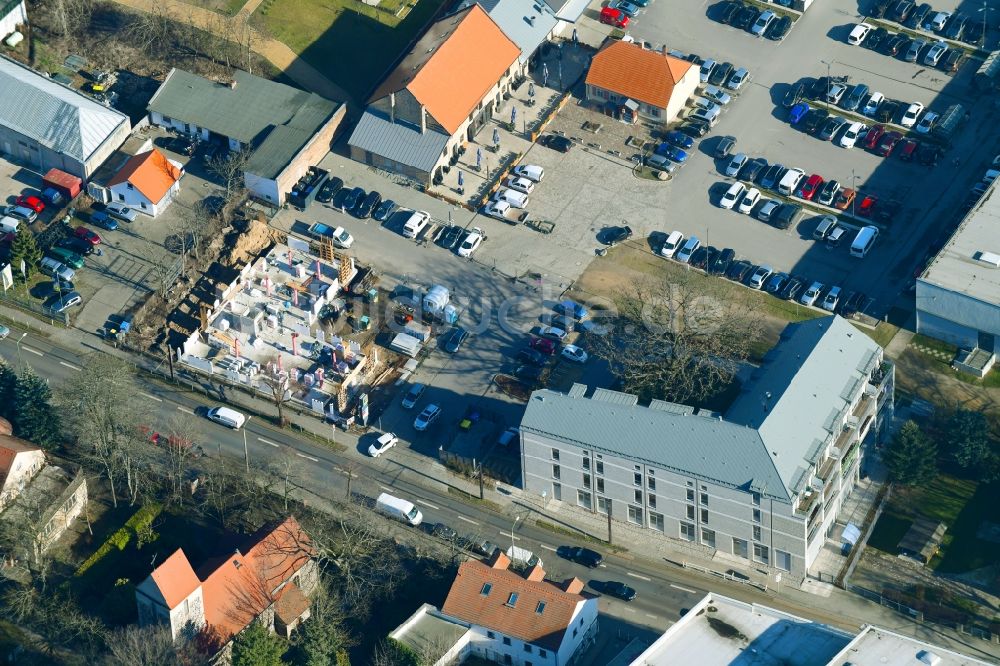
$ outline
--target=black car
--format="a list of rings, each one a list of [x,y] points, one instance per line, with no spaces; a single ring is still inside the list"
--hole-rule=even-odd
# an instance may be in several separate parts
[[[635,599],[637,594],[635,590],[624,583],[613,581],[609,581],[603,584],[601,591],[605,594],[616,597],[625,601],[629,602]]]
[[[94,251],[94,246],[89,242],[81,238],[73,237],[67,237],[56,242],[55,246],[67,249],[81,256],[90,256]]]
[[[930,4],[926,3],[922,3],[915,8],[908,18],[907,23],[910,27],[917,27],[921,26],[932,8]]]
[[[873,6],[869,12],[869,16],[875,18],[881,18],[885,16],[886,12],[888,12],[893,0],[876,0]]]
[[[943,152],[941,148],[928,143],[922,143],[918,149],[917,159],[921,165],[928,166],[936,166]]]
[[[890,35],[889,31],[882,27],[877,27],[876,29],[871,31],[868,36],[862,44],[863,47],[873,50],[877,50],[882,42]]]
[[[875,119],[882,123],[887,123],[894,122],[894,120],[900,111],[901,103],[895,100],[889,100],[887,99],[879,106],[875,114]]]
[[[375,210],[372,214],[372,218],[378,221],[383,222],[389,219],[390,216],[398,209],[398,205],[392,200],[384,200]]]
[[[951,72],[956,72],[965,54],[962,49],[950,49],[946,56],[941,62],[941,68],[946,71]]]
[[[806,280],[798,276],[792,275],[783,286],[778,296],[785,300],[795,300],[804,287]]]
[[[859,292],[850,292],[845,297],[840,300],[837,310],[838,314],[844,317],[850,317],[857,312],[857,307],[860,294]]]
[[[459,326],[455,326],[452,330],[445,343],[444,347],[445,351],[452,354],[458,352],[469,334],[467,330]]]
[[[718,253],[716,249],[705,246],[701,246],[693,253],[688,263],[693,267],[703,269],[706,267],[714,255]]]
[[[782,164],[773,164],[762,174],[759,182],[760,186],[766,189],[774,189],[780,181],[786,171]]]
[[[734,67],[730,62],[725,62],[717,65],[713,70],[709,78],[709,83],[713,85],[720,86],[724,85],[728,80],[734,69]]]
[[[798,220],[802,213],[802,205],[795,203],[783,203],[772,216],[771,221],[778,229],[787,229]]]
[[[447,540],[454,540],[457,536],[456,530],[443,523],[435,523],[431,529],[432,534],[440,538]]]
[[[813,134],[825,124],[830,115],[827,109],[816,108],[818,109],[811,109],[801,123],[803,129],[806,133]]]
[[[736,137],[731,136],[720,137],[714,152],[714,156],[718,159],[724,159],[730,156],[737,143]]]
[[[753,268],[753,264],[746,260],[738,260],[731,264],[725,275],[726,278],[736,282],[742,282]]]
[[[355,187],[345,196],[342,202],[342,207],[348,211],[353,211],[357,206],[363,202],[367,195],[366,191],[360,187]]]
[[[735,258],[735,251],[730,248],[724,248],[712,261],[708,267],[708,273],[715,275],[724,275]]]
[[[909,18],[915,7],[915,3],[911,0],[899,0],[893,8],[891,18],[893,20],[900,23],[904,23]]]
[[[381,194],[375,191],[372,191],[360,202],[354,212],[356,217],[363,219],[370,217],[375,208],[378,207],[382,200]]]
[[[764,290],[766,292],[776,296],[780,294],[781,290],[788,280],[790,279],[788,273],[774,273],[768,277],[765,283]]]
[[[886,40],[885,40],[880,51],[886,55],[895,56],[901,52],[905,53],[909,46],[911,40],[906,34],[897,34]]]
[[[848,76],[837,76],[827,77],[823,76],[815,81],[810,88],[809,93],[810,98],[814,99],[825,100],[828,92],[829,88],[838,83],[847,84],[848,80]]]
[[[738,178],[751,182],[756,182],[759,176],[763,174],[769,166],[766,159],[759,157],[748,161],[740,171]]]
[[[733,0],[729,0],[729,1],[722,3],[718,10],[718,20],[724,24],[732,24],[738,14],[743,7],[743,3]]]
[[[765,32],[765,36],[769,39],[776,41],[781,41],[786,37],[792,25],[792,21],[790,17],[786,15],[782,15],[776,20],[772,22]]]
[[[527,383],[534,384],[540,382],[545,371],[545,368],[535,365],[519,365],[514,372],[515,377]]]
[[[802,100],[805,94],[805,83],[800,83],[790,87],[784,96],[782,104],[785,109],[790,109]]]
[[[316,195],[316,201],[323,203],[329,203],[333,198],[344,186],[344,181],[338,177],[333,177],[326,180],[322,185]]]
[[[553,134],[542,136],[539,142],[544,146],[553,150],[564,153],[568,153],[573,146],[573,141],[566,137]]]
[[[971,21],[966,24],[964,33],[962,40],[971,45],[978,46],[982,46],[984,41],[984,27],[982,22],[978,21]]]
[[[604,234],[604,242],[608,245],[612,246],[625,241],[632,237],[633,233],[629,226],[619,226],[608,229]]]
[[[761,13],[756,7],[748,5],[741,9],[732,23],[733,26],[740,29],[748,29],[756,20]]]
[[[450,225],[444,229],[437,239],[437,244],[441,247],[447,250],[452,249],[463,235],[464,230],[461,226],[455,225]]]
[[[539,366],[545,365],[549,357],[536,350],[529,347],[525,348],[520,350],[518,354],[517,359],[522,362],[530,365]]]
[[[694,138],[701,138],[710,132],[710,126],[706,123],[696,119],[689,119],[679,126],[678,125],[677,130]]]
[[[597,568],[603,561],[603,556],[595,551],[586,548],[567,546],[560,546],[556,552],[558,556],[590,568]]]
[[[944,36],[952,40],[961,40],[963,36],[966,26],[969,21],[969,17],[962,13],[956,13],[948,22],[946,28],[944,31]]]

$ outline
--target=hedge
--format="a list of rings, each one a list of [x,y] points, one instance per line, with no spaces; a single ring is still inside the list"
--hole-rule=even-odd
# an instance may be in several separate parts
[[[138,532],[148,528],[152,522],[162,511],[162,506],[158,504],[150,504],[142,507],[131,517],[127,520],[124,526],[115,532],[85,561],[79,567],[74,574],[75,577],[80,577],[115,549],[122,551],[126,548]]]

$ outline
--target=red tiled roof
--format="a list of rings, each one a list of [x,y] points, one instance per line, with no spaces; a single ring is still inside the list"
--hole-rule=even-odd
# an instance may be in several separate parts
[[[692,68],[692,64],[657,51],[646,49],[634,43],[614,41],[593,57],[585,83],[616,93],[616,94],[660,108],[666,108],[676,83]]]
[[[476,559],[462,563],[442,609],[444,613],[460,619],[551,650],[557,650],[562,643],[563,635],[572,620],[578,604],[587,600],[584,596],[563,591],[558,584],[543,580],[528,580],[508,569],[492,567]],[[534,567],[532,578],[536,578],[540,567]],[[511,603],[511,594],[517,594],[516,601]],[[489,584],[488,593],[484,593],[484,587]]]
[[[127,161],[109,183],[110,186],[128,182],[154,204],[159,203],[174,184],[181,176],[180,170],[165,157],[161,152],[155,149],[134,156]]]
[[[0,488],[9,474],[14,460],[18,453],[37,451],[42,449],[35,445],[8,434],[0,434]]]
[[[200,582],[182,549],[178,549],[159,566],[153,571],[151,575],[166,603],[169,609],[173,609],[191,594],[199,586]]]
[[[299,587],[290,582],[281,589],[275,602],[275,616],[283,623],[287,626],[303,615],[310,605],[309,599],[304,595]]]

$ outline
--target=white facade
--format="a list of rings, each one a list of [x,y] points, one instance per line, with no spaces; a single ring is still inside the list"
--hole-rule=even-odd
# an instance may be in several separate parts
[[[178,179],[163,196],[158,202],[154,202],[130,182],[124,182],[113,185],[109,188],[112,202],[124,204],[136,211],[150,216],[155,217],[167,208],[180,189],[180,179]],[[183,176],[183,166],[170,159],[171,164],[177,168]]]
[[[190,594],[173,609],[169,609],[168,605],[152,577],[149,577],[136,587],[136,594],[139,624],[143,626],[155,624],[167,624],[171,631],[171,637],[175,640],[181,637],[186,631],[192,633],[205,625],[204,599],[201,585],[197,586]]]
[[[27,14],[25,2],[21,0],[21,2],[15,4],[5,16],[0,17],[0,39],[5,38],[16,30],[17,26],[27,23]]]
[[[32,479],[45,465],[45,458],[42,449],[22,451],[11,451],[13,456],[8,470],[0,488],[0,511],[17,497],[25,488]],[[4,444],[0,443],[0,449]]]

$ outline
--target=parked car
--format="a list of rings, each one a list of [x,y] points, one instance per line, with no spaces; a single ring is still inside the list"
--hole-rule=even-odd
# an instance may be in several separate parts
[[[819,297],[823,289],[823,284],[819,282],[813,282],[811,286],[804,292],[800,300],[801,304],[809,306],[813,305]]]
[[[867,130],[866,126],[859,122],[852,122],[844,132],[838,144],[843,148],[850,149],[854,147],[859,136]]]
[[[776,41],[780,41],[783,40],[790,30],[792,24],[792,20],[788,15],[783,15],[773,22],[772,22],[765,35],[769,39]]]
[[[92,211],[89,216],[89,221],[93,224],[109,231],[113,231],[117,230],[119,226],[117,221],[109,216],[105,211]]]
[[[863,43],[873,28],[871,25],[865,23],[861,23],[854,26],[854,27],[849,34],[847,40],[850,45],[859,45]]]
[[[777,14],[770,10],[764,10],[757,18],[751,27],[750,32],[758,37],[762,37],[771,25],[777,18]]]
[[[329,203],[332,199],[344,186],[344,181],[338,177],[331,177],[324,182],[317,193],[316,200],[321,203]]]
[[[677,130],[695,138],[700,138],[705,136],[711,129],[708,123],[695,119],[688,119],[678,127]]]
[[[730,103],[732,99],[731,95],[716,86],[708,85],[702,91],[703,97],[716,104],[724,106]],[[690,148],[690,146],[682,146],[680,147]]]
[[[462,257],[470,257],[487,238],[485,233],[480,227],[475,227],[469,232],[468,232],[456,250],[457,254]]]
[[[693,110],[687,115],[687,119],[703,122],[710,128],[715,125],[718,121],[721,111],[720,107],[717,106],[711,109],[697,108]]]
[[[772,224],[779,229],[787,229],[793,225],[802,214],[802,208],[801,204],[795,203],[784,203],[779,208],[772,216]]]
[[[45,302],[45,307],[55,313],[61,314],[70,308],[82,304],[82,298],[80,294],[74,290],[68,293],[54,295]]]
[[[779,272],[771,275],[767,280],[764,287],[764,291],[773,295],[778,295],[786,282],[789,278],[788,274]]]
[[[873,150],[878,146],[887,129],[882,125],[875,125],[868,129],[863,139],[863,144],[865,148]]]
[[[925,134],[929,133],[936,123],[939,117],[940,117],[938,113],[931,111],[927,111],[916,126],[915,129],[917,132]]]
[[[535,182],[525,177],[519,177],[511,176],[506,179],[504,186],[523,193],[526,194],[531,194],[535,186]]]
[[[513,174],[520,177],[526,178],[536,183],[541,182],[544,176],[544,168],[540,166],[528,164],[522,164],[515,167],[512,171]]]
[[[369,446],[368,453],[372,458],[377,458],[398,443],[398,438],[394,433],[388,432],[380,435],[376,441]]]
[[[810,106],[807,103],[801,102],[796,104],[790,109],[789,116],[789,120],[790,124],[795,125],[804,119],[810,110]]]
[[[387,221],[398,208],[398,204],[392,200],[384,200],[374,211],[371,217],[377,221],[383,222]]]
[[[724,85],[728,80],[733,71],[734,67],[730,62],[724,62],[716,66],[709,78],[709,83],[713,85],[720,86]]]
[[[850,188],[842,188],[838,194],[834,202],[834,207],[840,210],[847,210],[855,199],[856,191]]]
[[[724,209],[729,210],[733,209],[742,199],[746,192],[746,186],[741,182],[737,181],[729,187],[720,200],[719,206]]]
[[[739,260],[732,263],[726,272],[725,277],[735,282],[740,283],[744,281],[747,275],[753,268],[753,264],[746,260]]]
[[[830,288],[822,302],[821,307],[830,312],[835,312],[841,293],[841,288],[838,286],[834,286]]]
[[[960,12],[954,15],[948,22],[944,31],[945,37],[954,41],[962,40],[965,28],[969,21],[969,17]]]
[[[754,187],[750,187],[745,193],[739,203],[738,208],[739,213],[749,215],[753,209],[759,202],[761,198],[760,190]]]
[[[809,111],[801,124],[803,131],[812,134],[821,129],[830,115],[828,109],[817,108]]]
[[[707,266],[707,270],[710,274],[717,275],[724,275],[735,257],[735,251],[731,248],[725,248],[714,257],[711,263]]]
[[[633,601],[637,595],[635,589],[623,583],[615,581],[610,581],[603,584],[601,591],[605,594],[615,597],[627,602]]]
[[[844,118],[837,116],[831,116],[823,126],[818,135],[819,139],[826,141],[832,140],[835,135],[849,122]]]
[[[932,66],[937,66],[941,59],[948,50],[948,44],[942,41],[938,41],[931,45],[925,56],[923,61],[925,65]]]
[[[74,230],[74,235],[78,238],[82,239],[94,246],[101,244],[102,240],[99,234],[81,225],[76,227]]]
[[[677,253],[675,259],[682,263],[686,263],[690,261],[691,256],[700,246],[700,240],[694,236],[690,236],[685,242]]]
[[[741,67],[734,71],[727,81],[725,87],[738,92],[751,78],[749,71],[745,68]]]
[[[737,142],[736,138],[731,136],[721,136],[716,146],[714,156],[718,159],[723,159],[727,158],[735,147]]]
[[[711,74],[717,63],[711,59],[707,59],[701,64],[699,72],[700,82],[703,84],[708,83]]]
[[[804,286],[804,281],[801,277],[791,276],[784,284],[778,296],[785,300],[795,300],[803,288]]]
[[[449,353],[453,354],[458,352],[469,334],[467,330],[459,326],[455,326],[450,333],[444,345],[444,350]],[[565,337],[565,332],[562,333]]]
[[[781,180],[786,170],[784,166],[780,164],[772,164],[761,176],[759,182],[760,186],[764,188],[773,190]]]
[[[883,157],[889,157],[898,143],[902,138],[902,134],[896,131],[891,131],[884,134],[879,142],[875,151],[877,154]]]
[[[401,405],[404,409],[413,409],[426,389],[426,385],[422,383],[414,383],[404,396]]]
[[[565,345],[560,352],[561,357],[566,360],[577,363],[585,363],[588,359],[587,353],[581,348],[575,345]]]
[[[45,203],[38,197],[33,195],[21,195],[16,198],[15,202],[15,206],[28,208],[32,210],[36,213],[40,213],[44,211],[45,207]]]
[[[629,226],[618,226],[609,228],[603,235],[605,244],[612,246],[624,242],[632,237],[633,233]]]
[[[736,177],[749,160],[749,157],[744,153],[738,153],[732,157],[724,170],[725,175],[729,177]]]
[[[619,9],[610,7],[606,7],[601,10],[599,18],[600,22],[618,28],[624,29],[628,27],[630,20],[629,16]]]
[[[840,189],[839,181],[831,180],[826,182],[817,194],[815,198],[818,203],[825,205],[831,205]]]
[[[867,99],[862,106],[861,111],[862,114],[870,117],[874,115],[885,98],[883,94],[879,92],[873,92]]]
[[[23,206],[11,205],[4,208],[3,213],[5,215],[22,221],[28,224],[33,223],[37,218],[37,214],[33,209]]]
[[[904,60],[908,62],[916,62],[920,53],[927,44],[926,40],[918,38],[911,42],[904,56]]]
[[[414,422],[414,429],[420,432],[426,431],[440,416],[442,412],[441,408],[435,404],[430,404],[417,416]]]
[[[444,249],[449,250],[453,249],[464,234],[464,229],[458,225],[449,225],[441,233],[437,240],[437,244]],[[496,202],[487,205],[486,209],[496,206]],[[483,211],[488,215],[491,214],[488,210]]]
[[[897,22],[902,23],[907,21],[915,7],[915,3],[911,0],[899,0],[892,9],[892,19]]]
[[[817,174],[811,174],[800,187],[797,194],[798,197],[808,200],[812,200],[818,190],[823,186],[823,178]]]
[[[781,204],[775,200],[766,200],[760,207],[757,212],[757,218],[761,221],[766,222],[770,222],[772,217]]]
[[[629,0],[615,0],[608,6],[620,11],[630,18],[635,18],[639,11],[640,7]]]
[[[537,350],[528,347],[520,350],[517,357],[518,360],[529,365],[536,366],[542,366],[547,363],[548,357]]]
[[[930,15],[924,27],[935,32],[942,32],[945,28],[952,16],[951,12],[940,11]]]
[[[805,95],[805,87],[804,83],[799,83],[790,87],[784,96],[782,104],[784,108],[791,109],[801,101]]]
[[[754,270],[749,279],[748,284],[752,289],[762,289],[767,278],[772,274],[773,270],[769,265],[760,265]]]
[[[869,91],[869,88],[866,84],[860,83],[854,86],[847,95],[843,98],[841,106],[845,109],[851,111],[856,111]]]
[[[590,549],[580,547],[564,546],[560,546],[556,551],[558,556],[590,568],[597,568],[603,561],[602,555]]]
[[[573,146],[573,141],[567,137],[554,134],[549,134],[542,137],[538,142],[543,146],[561,153],[568,153]],[[629,18],[625,17],[626,23]]]
[[[111,216],[125,222],[132,223],[137,219],[138,213],[129,207],[121,203],[110,203],[105,206],[105,212]]]
[[[848,85],[841,83],[837,83],[830,86],[826,96],[826,101],[831,104],[838,104],[848,89]]]
[[[750,182],[755,182],[762,173],[767,169],[768,163],[765,158],[760,157],[749,160],[741,170],[739,174],[740,179]]]
[[[382,202],[382,197],[380,193],[376,191],[371,191],[360,201],[355,210],[355,216],[361,219],[365,219],[370,217],[372,213]]]

